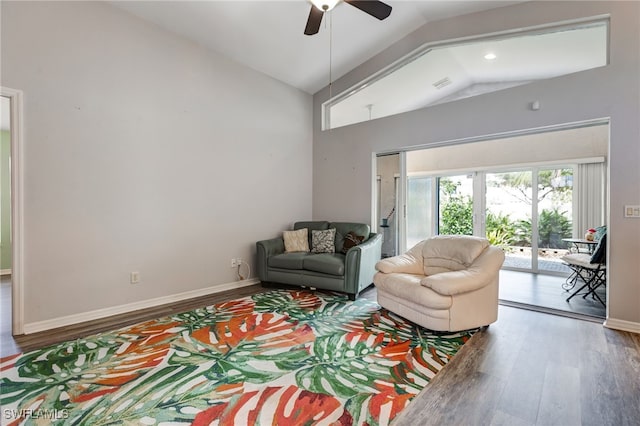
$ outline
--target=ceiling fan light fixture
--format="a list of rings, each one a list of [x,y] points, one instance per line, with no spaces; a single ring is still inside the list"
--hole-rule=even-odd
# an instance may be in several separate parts
[[[323,11],[328,11],[334,8],[339,1],[340,0],[310,0],[311,2],[318,10]]]

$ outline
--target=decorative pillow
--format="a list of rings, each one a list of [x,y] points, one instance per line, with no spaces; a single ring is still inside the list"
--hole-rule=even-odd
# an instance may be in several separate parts
[[[335,227],[330,229],[321,231],[316,230],[312,230],[312,243],[311,252],[316,253],[335,253],[335,235],[336,231]]]
[[[603,236],[607,233],[607,226],[600,226],[595,228],[596,229],[595,238],[593,238],[597,241],[601,240]]]
[[[345,235],[343,245],[342,254],[346,254],[349,249],[358,245],[363,242],[364,238],[364,236],[362,236],[355,234],[352,230]]]
[[[284,231],[283,236],[285,248],[285,253],[298,252],[309,252],[308,235],[308,228],[303,228],[295,231]]]

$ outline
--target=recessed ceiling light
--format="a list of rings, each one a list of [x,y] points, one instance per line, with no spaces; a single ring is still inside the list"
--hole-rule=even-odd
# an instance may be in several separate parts
[[[493,60],[497,58],[496,54],[495,54],[491,52],[489,53],[488,53],[483,57],[487,60]]]

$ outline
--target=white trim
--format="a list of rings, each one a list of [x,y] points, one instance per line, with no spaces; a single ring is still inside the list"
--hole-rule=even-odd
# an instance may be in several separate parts
[[[23,208],[24,192],[24,164],[23,151],[24,141],[23,112],[23,95],[22,91],[0,86],[0,95],[9,98],[11,111],[10,123],[11,141],[11,185],[12,197],[11,206],[12,260],[12,334],[18,335],[23,333],[24,319],[24,292],[23,287],[24,265],[24,246],[23,242],[24,228]]]
[[[9,275],[13,274],[11,269],[3,269],[1,270],[0,271],[0,276]]]
[[[378,181],[382,179],[377,173],[377,162],[378,154],[375,152],[371,152],[371,173],[372,177],[371,182],[371,222],[370,226],[371,232],[377,232],[379,220],[377,212],[378,201],[378,197],[377,193]]]
[[[633,333],[640,333],[640,323],[622,320],[611,318],[607,318],[603,325],[608,328],[618,330],[625,331]]]
[[[111,316],[132,312],[137,310],[150,308],[162,305],[181,301],[193,298],[206,296],[212,294],[244,287],[260,283],[259,278],[251,279],[215,285],[209,287],[137,302],[70,315],[47,320],[24,324],[24,333],[29,334],[80,323],[105,318]]]
[[[556,166],[565,166],[569,167],[580,164],[601,163],[606,163],[606,158],[602,156],[597,157],[592,157],[576,159],[555,160],[520,163],[516,163],[505,165],[486,166],[457,169],[447,169],[428,171],[408,172],[408,178],[421,177],[429,177],[455,175],[464,174],[472,172],[483,172],[500,173],[512,171],[520,169],[536,167],[541,168]]]
[[[395,254],[405,253],[407,250],[406,243],[407,229],[406,225],[407,187],[407,178],[399,178],[399,189],[396,200],[397,207],[396,210],[396,224],[398,231],[396,246],[399,250]],[[406,165],[406,151],[400,151],[399,156],[400,176],[407,176]]]

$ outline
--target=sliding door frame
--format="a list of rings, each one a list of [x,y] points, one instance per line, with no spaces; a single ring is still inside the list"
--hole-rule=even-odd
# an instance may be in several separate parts
[[[24,169],[23,148],[24,144],[23,109],[23,91],[0,86],[0,95],[10,99],[11,168],[11,221],[12,269],[11,284],[12,318],[12,335],[20,335],[24,333],[24,245],[23,241],[24,235]]]

